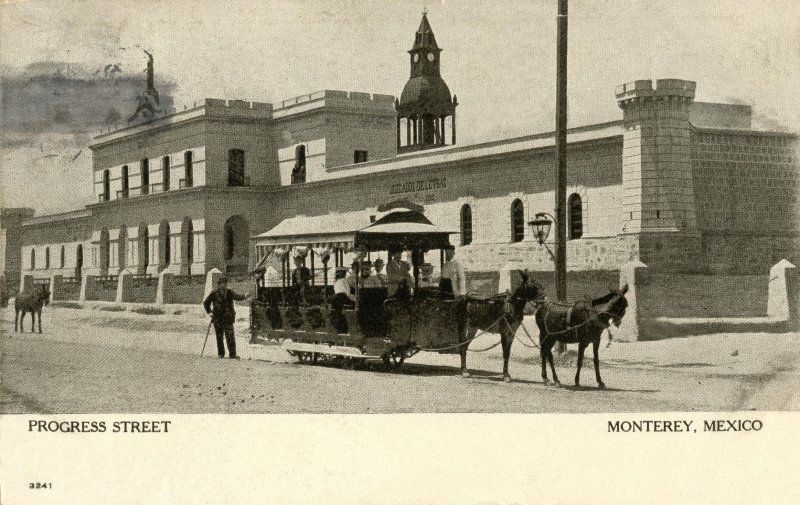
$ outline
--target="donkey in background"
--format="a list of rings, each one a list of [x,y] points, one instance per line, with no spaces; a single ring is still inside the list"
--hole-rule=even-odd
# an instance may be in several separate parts
[[[35,327],[36,315],[38,315],[38,325],[39,333],[42,333],[41,322],[41,314],[43,305],[47,305],[51,294],[47,286],[42,285],[35,285],[32,290],[25,290],[18,295],[15,300],[15,332],[18,331],[18,321],[19,323],[19,332],[24,332],[23,323],[25,314],[31,312],[31,332],[35,332]]]

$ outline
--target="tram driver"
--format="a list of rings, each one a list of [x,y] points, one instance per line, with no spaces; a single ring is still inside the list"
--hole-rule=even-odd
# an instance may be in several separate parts
[[[444,294],[449,294],[452,296],[457,296],[466,294],[466,277],[463,268],[460,263],[455,257],[455,250],[454,246],[450,245],[445,248],[445,262],[442,268],[439,289]]]
[[[387,266],[387,276],[388,296],[406,300],[411,296],[414,283],[410,273],[410,265],[401,259],[402,253],[402,248],[392,247],[389,251],[389,262]]]

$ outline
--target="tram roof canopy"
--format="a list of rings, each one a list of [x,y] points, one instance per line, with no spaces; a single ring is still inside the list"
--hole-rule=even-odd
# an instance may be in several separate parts
[[[370,224],[370,212],[362,211],[314,216],[298,216],[286,219],[270,230],[253,238],[256,247],[277,248],[296,246],[328,247],[348,250],[355,247],[372,251],[385,250],[392,246],[400,246],[406,249],[420,248],[427,250],[445,247],[449,245],[448,235],[456,232],[443,230],[432,223],[420,212],[408,210],[394,210]]]
[[[440,229],[419,212],[410,210],[391,212],[356,233],[353,246],[371,251],[384,250],[393,247],[401,247],[405,249],[414,249],[418,248],[423,250],[440,249],[449,246],[449,235],[453,232]]]

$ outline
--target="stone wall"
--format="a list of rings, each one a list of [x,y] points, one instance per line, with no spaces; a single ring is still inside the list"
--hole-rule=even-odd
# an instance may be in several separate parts
[[[637,288],[640,292],[639,316],[645,318],[668,317],[690,318],[735,317],[767,317],[769,275],[712,275],[662,274],[649,272],[641,278]]]
[[[692,153],[693,177],[697,191],[698,224],[702,235],[702,265],[707,272],[730,273],[764,273],[779,260],[785,258],[794,263],[800,261],[800,203],[797,198],[800,191],[800,173],[797,168],[800,157],[800,148],[797,136],[761,132],[706,130],[696,130],[692,137]]]

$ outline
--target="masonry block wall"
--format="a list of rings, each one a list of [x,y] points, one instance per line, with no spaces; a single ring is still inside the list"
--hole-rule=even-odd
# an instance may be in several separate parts
[[[797,264],[800,247],[800,205],[797,198],[800,193],[800,174],[797,168],[800,151],[797,135],[792,135],[766,132],[699,129],[692,132],[692,160],[694,185],[697,189],[696,202],[699,228],[702,235],[702,263],[706,271],[714,273],[764,273],[782,258]]]
[[[301,146],[305,149],[306,181],[311,182],[336,177],[328,173],[328,168],[354,164],[354,150],[367,151],[369,160],[390,158],[396,156],[396,115],[394,109],[394,96],[330,90],[326,90],[283,101],[276,105],[274,113],[273,138],[278,150],[278,158],[281,184],[291,185],[291,174],[297,160],[297,149]]]
[[[173,124],[168,122],[161,127],[157,124],[147,130],[135,129],[125,136],[127,129],[97,137],[91,147],[93,155],[94,185],[98,203],[104,191],[103,184],[104,171],[109,170],[110,201],[123,197],[118,192],[122,190],[122,166],[128,166],[129,187],[128,198],[144,196],[141,187],[141,163],[143,159],[148,159],[150,188],[144,191],[148,193],[159,193],[164,190],[164,165],[168,164],[169,191],[181,190],[181,180],[186,179],[185,153],[191,152],[191,173],[193,186],[201,186],[205,184],[206,174],[206,134],[201,115],[181,123]]]
[[[652,268],[680,270],[693,268],[699,258],[700,244],[695,207],[691,159],[691,144],[689,114],[695,91],[695,82],[673,79],[662,79],[654,82],[649,80],[634,81],[618,87],[616,94],[619,105],[623,110],[624,132],[624,157],[622,165],[623,187],[623,214],[625,233],[638,235],[640,239],[640,260]]]
[[[330,100],[326,116],[326,137],[327,141],[326,168],[354,164],[354,150],[367,151],[368,159],[373,160],[392,158],[397,155],[396,136],[396,113],[394,109],[394,96],[386,95],[350,92],[347,100],[342,96]]]

